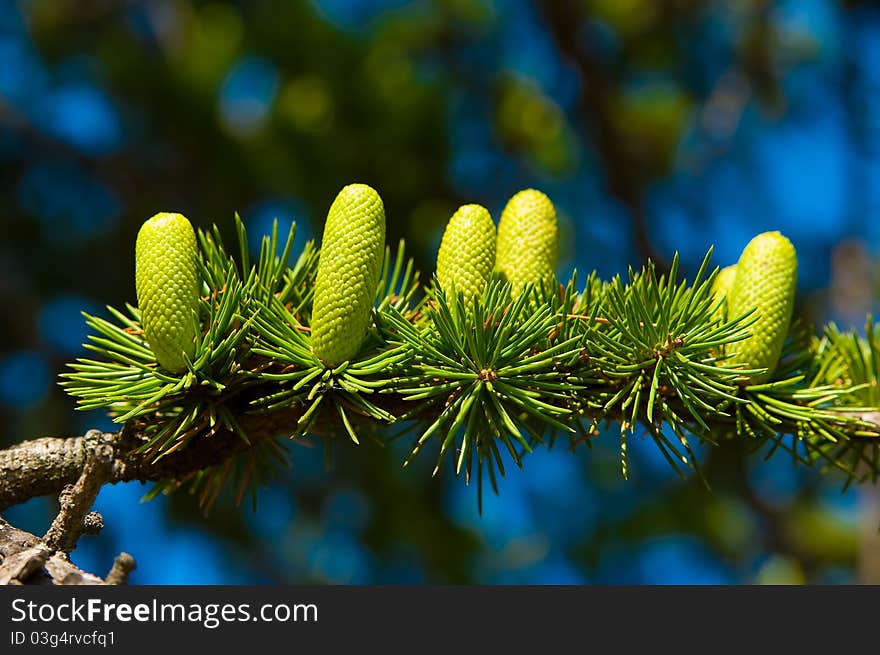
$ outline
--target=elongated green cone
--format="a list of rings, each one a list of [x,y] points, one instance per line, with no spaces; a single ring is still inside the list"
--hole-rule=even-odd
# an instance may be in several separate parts
[[[769,379],[778,363],[784,343],[790,328],[797,278],[797,257],[794,247],[788,239],[778,232],[767,232],[754,237],[745,248],[738,262],[735,279],[727,298],[728,318],[733,319],[755,308],[757,319],[749,328],[750,335],[746,340],[729,345],[729,363],[740,364],[748,368],[767,368],[767,372],[752,377],[751,382],[756,385]]]
[[[375,190],[365,184],[351,184],[342,189],[331,206],[326,221],[314,290],[311,330],[314,354],[327,365],[335,366],[353,358],[359,349],[369,326],[382,264],[385,245],[385,214],[383,202]]]
[[[735,264],[726,267],[720,270],[715,278],[710,291],[715,302],[721,299],[725,299],[713,315],[713,320],[725,320],[727,317],[727,302],[726,298],[729,294],[736,276],[737,265]]]
[[[554,284],[558,245],[558,228],[555,208],[547,196],[541,192],[533,189],[527,189],[517,193],[509,200],[502,213],[498,226],[496,268],[511,283],[514,294],[520,294],[526,284],[543,285],[545,290],[550,290]]]
[[[450,219],[446,227],[438,253],[437,262],[437,278],[442,288],[447,291],[453,288],[462,293],[468,298],[481,295],[485,289],[495,265],[496,247],[496,228],[487,209],[478,204],[469,204],[459,208]]]
[[[197,253],[196,237],[192,226],[186,217],[177,213],[158,213],[141,226],[136,241],[136,290],[145,337],[161,367],[172,373],[179,373],[185,369],[185,356],[191,359],[195,353],[198,326],[196,318],[199,304],[199,280],[196,261]]]

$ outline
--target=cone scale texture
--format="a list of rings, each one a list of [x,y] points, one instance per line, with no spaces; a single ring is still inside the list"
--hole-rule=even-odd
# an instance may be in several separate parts
[[[311,330],[314,354],[327,365],[335,366],[352,359],[357,353],[368,329],[381,270],[385,244],[385,214],[383,202],[375,190],[365,184],[351,184],[342,189],[331,206],[326,221],[314,292]]]
[[[512,197],[503,210],[498,227],[496,269],[511,283],[514,294],[520,294],[526,284],[542,285],[548,291],[555,282],[555,272],[558,248],[558,228],[555,207],[546,195],[534,189],[528,189],[519,192]]]

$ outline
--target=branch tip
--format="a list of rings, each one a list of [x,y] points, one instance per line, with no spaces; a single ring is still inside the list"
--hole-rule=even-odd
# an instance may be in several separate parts
[[[136,563],[133,557],[128,552],[121,552],[115,559],[112,567],[105,578],[105,583],[109,585],[124,585],[128,583],[128,578],[130,574],[136,567]]]

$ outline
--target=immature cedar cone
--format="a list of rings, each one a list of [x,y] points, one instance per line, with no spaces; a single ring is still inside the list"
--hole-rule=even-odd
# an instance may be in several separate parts
[[[441,287],[448,292],[453,287],[468,298],[481,295],[485,289],[495,264],[496,246],[496,229],[488,210],[478,204],[469,204],[459,208],[450,219],[446,227],[437,256],[437,277]]]
[[[196,265],[197,249],[196,237],[192,226],[186,217],[177,213],[158,213],[142,225],[136,238],[136,289],[144,335],[160,366],[173,374],[185,370],[185,354],[190,360],[194,356],[198,329],[197,314],[199,303],[199,278]]]
[[[530,283],[536,286],[543,284],[544,289],[549,291],[555,283],[555,272],[558,244],[558,228],[555,208],[547,196],[533,188],[517,192],[508,202],[502,213],[498,227],[496,268],[511,283],[514,295],[521,293],[525,285]]]
[[[729,363],[739,364],[749,368],[767,368],[767,373],[752,376],[751,383],[758,384],[770,378],[778,362],[790,327],[797,277],[797,259],[795,249],[789,240],[778,232],[767,232],[754,237],[745,248],[738,261],[735,279],[727,298],[728,317],[733,319],[755,308],[757,320],[749,326],[750,336],[745,340],[729,345]]]
[[[735,264],[721,269],[716,276],[710,291],[713,298],[713,303],[723,298],[724,300],[713,315],[713,319],[721,321],[727,319],[727,302],[726,297],[729,296],[730,290],[735,280],[737,265]]]
[[[340,191],[330,208],[326,221],[314,290],[311,330],[314,354],[327,365],[335,366],[355,356],[367,332],[375,299],[385,249],[385,214],[382,200],[375,190],[365,184],[351,184]]]

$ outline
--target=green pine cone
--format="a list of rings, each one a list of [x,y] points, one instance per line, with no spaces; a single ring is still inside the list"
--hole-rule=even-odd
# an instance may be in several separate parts
[[[720,270],[714,280],[710,292],[713,297],[713,301],[716,302],[720,299],[725,299],[713,315],[713,320],[724,321],[727,317],[727,303],[726,298],[729,294],[736,276],[737,265],[735,264],[726,267]]]
[[[749,326],[750,335],[747,339],[730,345],[728,351],[730,355],[728,363],[739,364],[749,368],[766,368],[768,372],[751,377],[751,383],[758,384],[769,379],[778,363],[784,343],[790,328],[797,278],[797,258],[795,250],[790,241],[779,232],[765,232],[753,238],[745,248],[738,261],[735,279],[727,298],[728,317],[732,319],[756,308],[757,320]]]
[[[469,204],[459,208],[450,219],[446,227],[437,256],[437,277],[441,287],[448,291],[454,287],[468,298],[481,295],[485,289],[494,268],[496,251],[496,228],[487,209],[478,204]]]
[[[314,292],[311,330],[314,354],[327,365],[336,366],[354,357],[359,349],[368,329],[374,304],[385,248],[385,214],[383,202],[375,190],[365,184],[351,184],[342,189],[331,206],[326,221]]]
[[[512,284],[514,294],[520,294],[526,284],[542,285],[549,291],[555,283],[555,270],[557,262],[558,240],[558,228],[555,208],[547,196],[541,192],[533,189],[527,189],[517,193],[509,200],[502,213],[498,227],[496,269]]]
[[[187,218],[177,213],[158,213],[142,225],[136,238],[136,289],[144,335],[159,364],[169,372],[178,373],[186,368],[184,355],[192,360],[195,352],[198,327],[196,318],[199,305],[199,279],[196,260],[197,254],[197,242],[193,228]]]

